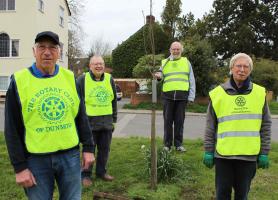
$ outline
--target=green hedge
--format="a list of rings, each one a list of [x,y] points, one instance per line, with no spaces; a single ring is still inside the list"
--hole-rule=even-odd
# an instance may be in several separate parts
[[[132,73],[133,69],[138,63],[138,59],[145,55],[152,53],[150,43],[149,24],[146,24],[139,30],[125,41],[121,44],[116,47],[112,52],[113,77],[128,78],[132,77]],[[154,22],[153,27],[154,36],[155,50],[155,54],[167,54],[171,41],[169,37],[164,33],[160,25]]]

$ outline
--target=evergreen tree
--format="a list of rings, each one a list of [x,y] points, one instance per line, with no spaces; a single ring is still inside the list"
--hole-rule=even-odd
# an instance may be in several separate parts
[[[227,0],[215,0],[213,4],[214,10],[207,17],[206,25],[207,31],[206,36],[208,36],[218,56],[223,56],[223,59],[231,57],[234,53],[242,52],[259,57],[269,58],[278,60],[278,21],[277,17],[278,7],[278,1],[270,0],[233,0],[235,1]]]
[[[166,2],[166,6],[165,6],[163,11],[161,17],[163,23],[163,27],[165,31],[166,32],[173,38],[175,38],[176,29],[177,23],[178,22],[181,11],[181,4],[182,6],[181,0],[167,0]]]

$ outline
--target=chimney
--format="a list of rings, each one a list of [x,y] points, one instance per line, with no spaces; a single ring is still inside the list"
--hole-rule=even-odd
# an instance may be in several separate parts
[[[155,21],[155,17],[152,15],[147,15],[146,18],[146,24],[154,23]]]

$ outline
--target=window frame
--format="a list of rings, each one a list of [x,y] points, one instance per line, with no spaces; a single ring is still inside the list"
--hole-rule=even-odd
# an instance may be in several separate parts
[[[10,39],[10,57],[19,57],[19,39]],[[15,48],[16,52],[16,55],[14,56],[13,54]],[[16,41],[17,45],[17,46],[14,47],[13,45]]]
[[[8,56],[0,56],[0,60],[2,58],[14,58],[19,57],[19,50],[20,40],[18,39],[11,39],[11,38],[7,33],[3,32],[1,33],[0,34],[1,35],[7,35],[8,41],[8,46],[7,48],[9,49],[3,49],[6,50],[4,53],[5,54]],[[17,43],[17,49],[15,45],[15,49],[13,45],[16,41]],[[13,55],[14,49],[16,50],[15,53],[16,51],[16,55]]]
[[[44,1],[42,0],[38,0],[38,10],[43,13],[44,13]]]
[[[60,61],[64,61],[64,45],[61,41],[60,44],[60,55],[59,59]]]
[[[59,6],[59,25],[62,27],[64,27],[64,18],[65,14],[63,13],[65,13],[65,9],[61,6]]]
[[[2,10],[0,6],[0,12],[13,11],[17,10],[16,9],[16,0],[2,0],[4,3],[5,9],[4,7]],[[11,9],[10,8],[11,5],[13,5]]]

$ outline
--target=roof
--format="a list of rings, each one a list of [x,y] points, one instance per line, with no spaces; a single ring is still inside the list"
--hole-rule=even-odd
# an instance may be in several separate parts
[[[67,0],[65,0],[65,3],[67,7],[69,14],[70,17],[71,15],[71,13],[69,5]]]

